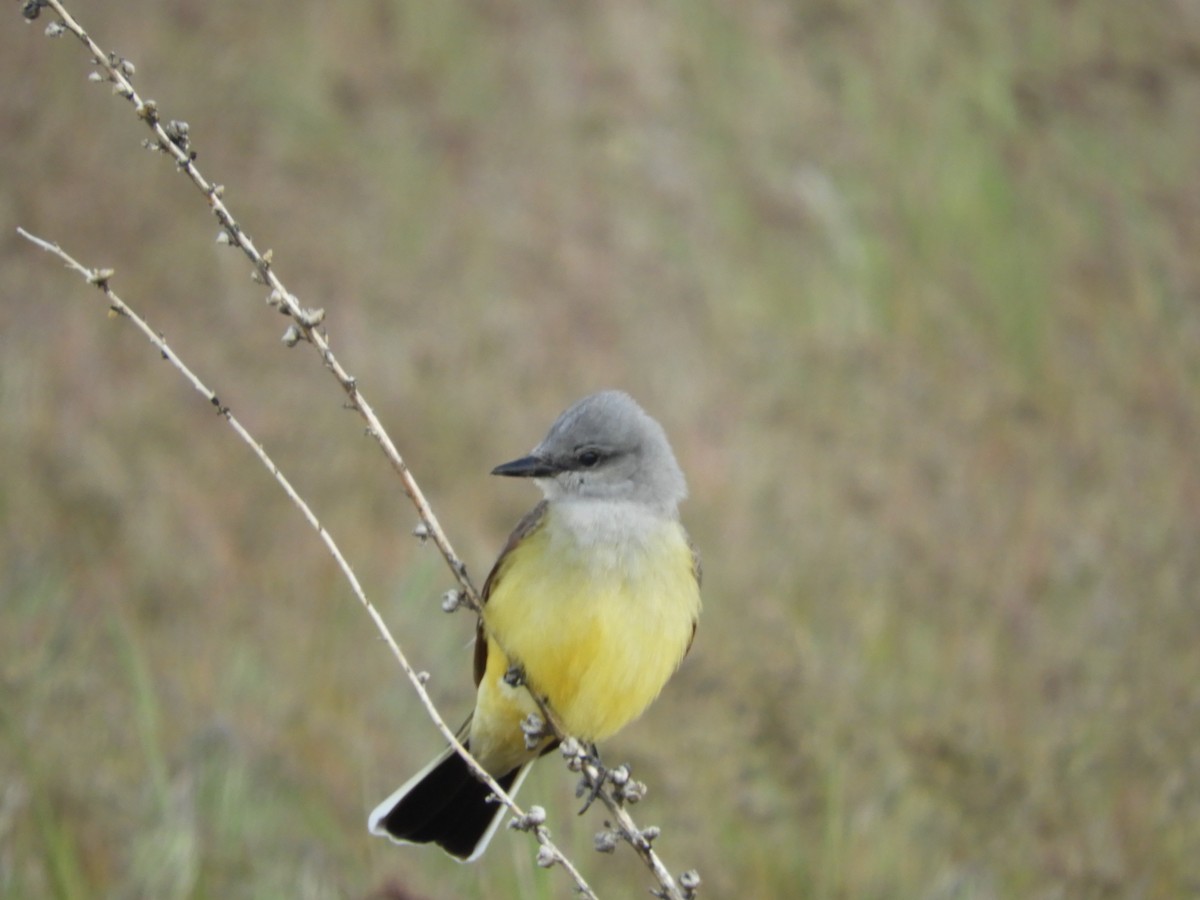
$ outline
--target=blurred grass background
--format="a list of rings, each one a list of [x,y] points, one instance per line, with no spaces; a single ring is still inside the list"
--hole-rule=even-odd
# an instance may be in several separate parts
[[[652,784],[638,821],[664,826],[663,853],[675,871],[699,865],[710,897],[1171,898],[1200,894],[1200,12],[1186,0],[863,3],[859,0],[560,3],[495,0],[222,3],[79,0],[71,7],[100,43],[135,60],[141,90],[190,125],[200,164],[306,305],[327,307],[334,346],[387,423],[478,581],[533,492],[485,473],[533,444],[564,405],[599,386],[624,386],[668,427],[693,489],[684,517],[705,557],[706,610],[691,658],[649,715],[605,748]],[[433,851],[398,849],[365,834],[365,812],[438,749],[438,740],[331,563],[268,477],[130,327],[106,318],[94,292],[15,236],[17,224],[61,243],[85,263],[115,267],[117,290],[152,320],[260,437],[346,547],[367,588],[455,721],[469,709],[469,620],[437,612],[449,578],[434,552],[409,538],[414,516],[382,459],[310,354],[286,350],[241,257],[214,244],[215,223],[168,162],[137,149],[143,135],[126,105],[86,81],[87,57],[72,40],[48,41],[9,4],[0,34],[0,454],[0,894],[6,897],[551,897],[567,893],[563,877],[535,870],[529,841],[500,835],[483,864],[460,868]],[[627,854],[597,859],[588,849],[600,816],[577,817],[566,771],[546,763],[525,788],[603,896],[634,896],[649,882]]]

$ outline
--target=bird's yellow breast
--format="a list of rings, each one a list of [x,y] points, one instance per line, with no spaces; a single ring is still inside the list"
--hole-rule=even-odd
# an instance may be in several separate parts
[[[487,669],[480,687],[477,717],[486,705],[528,707],[498,682],[514,661],[523,667],[528,684],[547,699],[566,732],[587,741],[603,741],[642,713],[663,687],[686,653],[700,608],[699,588],[685,531],[676,520],[613,504],[551,505],[539,526],[512,549],[503,561],[482,617],[489,640]]]

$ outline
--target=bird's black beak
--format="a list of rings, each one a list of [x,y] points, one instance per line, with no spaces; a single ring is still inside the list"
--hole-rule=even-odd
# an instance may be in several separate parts
[[[560,470],[548,461],[536,455],[529,455],[500,465],[494,468],[490,474],[513,477],[526,477],[530,478],[549,477],[554,475]]]

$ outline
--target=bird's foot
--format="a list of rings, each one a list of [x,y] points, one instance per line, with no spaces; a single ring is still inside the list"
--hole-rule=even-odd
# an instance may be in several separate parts
[[[583,815],[596,800],[602,791],[609,774],[601,760],[595,743],[588,745],[581,758],[581,769],[582,776],[576,791],[576,796],[581,797],[586,795],[586,799],[578,814]]]

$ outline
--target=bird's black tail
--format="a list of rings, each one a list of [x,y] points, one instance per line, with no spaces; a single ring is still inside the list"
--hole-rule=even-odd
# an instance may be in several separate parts
[[[433,843],[461,861],[472,861],[482,854],[498,825],[505,807],[494,800],[489,801],[491,790],[474,776],[462,758],[451,748],[447,753],[436,759],[378,806],[369,817],[370,832],[402,843]],[[511,795],[516,790],[528,769],[528,763],[496,779],[502,788]]]

